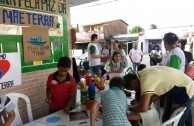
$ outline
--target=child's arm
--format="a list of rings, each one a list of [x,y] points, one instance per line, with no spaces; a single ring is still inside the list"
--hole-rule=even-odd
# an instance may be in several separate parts
[[[154,102],[160,99],[160,96],[154,95],[151,97],[151,102]]]
[[[63,109],[66,114],[69,114],[70,110],[70,107],[74,107],[72,105],[75,99],[75,93],[71,93],[70,96],[70,98],[67,104],[64,108],[65,109]]]
[[[73,104],[75,100],[76,94],[76,88],[75,79],[73,78],[71,78],[71,86],[69,90],[70,91],[70,95],[68,103],[67,103],[65,107],[64,105],[64,109],[63,109],[65,113],[66,113],[68,114],[70,111],[71,106],[73,108],[74,108],[76,107],[72,105],[75,105]]]
[[[10,125],[13,121],[15,117],[15,113],[14,110],[11,111],[6,114],[8,114],[8,118],[6,120],[4,125],[2,126],[10,126]]]
[[[47,87],[46,90],[46,100],[45,98],[46,103],[52,104],[52,100],[50,99],[51,95],[51,89]]]
[[[133,106],[129,106],[129,110],[136,113],[143,112],[145,112],[149,109],[150,105],[151,98],[153,94],[152,93],[149,93],[145,94],[140,97],[140,101],[136,104]]]
[[[129,120],[141,120],[142,119],[140,115],[141,114],[127,114],[128,121]]]
[[[113,69],[112,73],[121,73],[123,70],[123,65],[122,67],[121,65],[119,70],[115,70],[115,72]]]
[[[115,72],[114,69],[115,68],[117,64],[115,62],[114,64],[110,66],[110,70],[112,70],[110,72],[114,73]]]
[[[96,112],[99,106],[99,102],[96,100],[95,100],[92,105],[90,109],[90,126],[95,126],[95,122]]]

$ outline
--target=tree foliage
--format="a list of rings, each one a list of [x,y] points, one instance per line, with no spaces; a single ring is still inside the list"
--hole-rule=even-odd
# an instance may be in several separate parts
[[[157,25],[155,24],[151,24],[150,29],[157,29]]]
[[[138,33],[144,31],[144,29],[140,26],[135,26],[128,32],[133,33]]]

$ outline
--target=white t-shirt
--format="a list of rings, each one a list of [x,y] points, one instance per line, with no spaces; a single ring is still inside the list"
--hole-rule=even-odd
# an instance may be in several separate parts
[[[126,55],[126,54],[124,50],[125,49],[120,49],[119,51],[120,55],[125,57]],[[115,51],[114,49],[112,52],[112,56]]]
[[[170,63],[174,61],[171,61],[171,56],[175,55],[176,56],[180,58],[181,60],[180,69],[183,73],[185,70],[185,56],[182,50],[178,47],[175,48],[164,56],[161,64],[165,66],[170,66]]]
[[[134,63],[140,63],[141,59],[141,57],[143,54],[141,50],[139,49],[134,49],[134,48],[130,50],[129,55]]]
[[[111,56],[111,49],[109,49],[101,48],[100,50],[100,54],[103,55],[107,56]],[[106,62],[102,62],[101,60],[101,65],[104,66],[105,66]]]
[[[97,44],[91,43],[89,43],[88,46],[87,50],[88,48],[88,54],[89,66],[96,66],[101,64],[100,60],[101,62],[100,58],[92,58],[91,53],[90,55],[91,50],[90,52],[90,47],[93,46],[95,47],[95,53],[96,55],[100,55],[99,48],[98,50]]]
[[[152,54],[157,54],[155,55],[161,56],[162,55],[162,51],[161,50],[157,51],[158,50],[153,50],[149,53]]]
[[[169,52],[166,52],[163,57],[161,63],[162,66],[167,66],[167,64],[168,56]]]

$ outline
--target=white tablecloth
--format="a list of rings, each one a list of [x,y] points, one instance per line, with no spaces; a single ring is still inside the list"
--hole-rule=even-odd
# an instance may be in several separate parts
[[[26,124],[23,126],[90,126],[90,122],[89,119],[80,120],[78,121],[71,121],[70,123],[69,116],[69,115],[64,113],[62,110],[57,112],[56,112],[47,116],[43,117],[39,119]],[[55,123],[49,123],[48,124],[47,119],[51,117],[55,117],[56,116],[60,116],[61,118],[61,120]],[[102,126],[102,120],[100,118],[96,118],[95,126]],[[80,111],[79,109],[75,109],[72,111]],[[85,123],[82,124],[78,124],[82,122],[83,122]],[[89,116],[89,112],[88,110],[88,114]]]

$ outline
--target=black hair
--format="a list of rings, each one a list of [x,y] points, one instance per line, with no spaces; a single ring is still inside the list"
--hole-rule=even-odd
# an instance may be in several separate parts
[[[173,44],[177,44],[176,43],[178,40],[178,38],[176,34],[170,32],[165,34],[163,39],[164,41],[165,42],[171,45]]]
[[[58,62],[57,66],[58,68],[61,67],[66,68],[70,68],[71,66],[71,61],[69,57],[61,57]]]
[[[116,51],[115,51],[112,56],[112,60],[114,61],[114,56],[118,54],[120,55],[120,52]]]
[[[160,50],[160,46],[159,45],[155,45],[154,48],[154,50],[157,46],[158,48],[157,52],[158,51]]]
[[[110,45],[111,44],[111,40],[110,39],[106,39],[106,43],[107,41]]]
[[[125,83],[125,81],[120,77],[113,77],[110,81],[109,87],[111,88],[114,87],[119,87],[121,89],[124,87]]]
[[[121,48],[122,50],[122,47],[119,41],[117,40],[113,41],[119,44],[118,46],[120,50]]]
[[[132,80],[134,80],[138,79],[136,74],[134,73],[129,73],[127,74],[123,77],[123,78],[125,82],[125,88],[128,89],[132,86],[130,86]]]
[[[185,57],[187,58],[187,62],[190,63],[192,61],[193,57],[192,53],[187,51],[184,51]]]
[[[98,38],[98,35],[96,34],[92,34],[91,37],[91,41],[93,41],[93,40]]]
[[[140,64],[137,69],[137,71],[144,70],[142,69],[146,68],[146,64]]]

